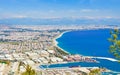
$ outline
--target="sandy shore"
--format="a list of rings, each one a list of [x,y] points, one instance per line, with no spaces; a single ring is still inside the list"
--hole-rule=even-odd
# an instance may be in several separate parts
[[[54,45],[57,46],[58,42],[55,40],[63,36],[63,34],[68,33],[66,32],[71,32],[69,31],[65,31],[61,33],[59,34],[61,35],[59,35],[53,39]]]
[[[61,35],[59,35],[53,39],[54,46],[58,47],[60,49],[66,53],[70,54],[70,53],[63,49],[58,46],[58,42],[55,40],[63,36],[63,34],[68,33],[66,32],[71,32],[69,31],[65,31],[61,33],[59,34]]]

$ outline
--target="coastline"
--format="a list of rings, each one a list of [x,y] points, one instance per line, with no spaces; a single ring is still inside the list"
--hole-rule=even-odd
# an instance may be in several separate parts
[[[58,48],[64,52],[68,54],[72,54],[70,53],[58,46],[58,42],[55,40],[63,36],[65,33],[73,31],[77,31],[75,30],[67,30],[69,31],[64,31],[57,36],[53,39],[54,46]],[[111,61],[118,62],[118,60],[113,58],[105,57],[101,57],[89,56],[84,56],[86,55],[78,54],[80,55],[91,58],[104,59]],[[82,29],[81,28],[81,30],[82,30]],[[84,29],[83,28],[83,30],[84,30]],[[91,30],[92,30],[92,29],[91,28]]]
[[[76,30],[68,30],[70,31],[65,31],[61,33],[53,39],[54,46],[58,48],[64,52],[68,54],[72,54],[70,53],[58,46],[58,42],[55,40],[61,37],[66,33],[69,32],[74,31]],[[118,60],[113,58],[105,57],[100,57],[90,56],[86,56],[84,57],[94,58],[101,59],[105,59],[111,61],[116,61],[117,63]],[[85,55],[79,54],[83,56]]]
[[[68,54],[70,54],[70,53],[58,46],[58,42],[55,40],[63,36],[63,34],[68,33],[66,32],[71,32],[73,30],[68,30],[70,31],[65,31],[61,33],[57,36],[54,38],[53,39],[53,45],[58,48],[64,52]]]

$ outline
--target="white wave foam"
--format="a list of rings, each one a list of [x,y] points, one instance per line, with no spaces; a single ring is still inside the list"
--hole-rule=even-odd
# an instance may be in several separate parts
[[[92,58],[103,59],[109,60],[112,61],[119,61],[113,58],[103,57],[90,57]]]

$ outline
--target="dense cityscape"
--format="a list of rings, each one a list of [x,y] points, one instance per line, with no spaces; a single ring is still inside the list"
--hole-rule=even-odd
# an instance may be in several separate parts
[[[105,68],[93,67],[83,67],[77,66],[54,69],[56,68],[49,69],[51,68],[43,68],[39,65],[62,63],[75,62],[83,62],[96,63],[100,63],[94,59],[91,58],[86,56],[78,55],[79,54],[72,55],[66,52],[57,46],[56,38],[59,38],[64,32],[69,31],[77,30],[90,29],[94,29],[109,28],[113,28],[113,26],[94,26],[96,25],[90,26],[85,26],[87,27],[81,26],[53,26],[49,25],[43,26],[20,26],[12,27],[5,25],[1,25],[0,30],[0,75],[20,75],[26,71],[26,67],[23,65],[28,65],[34,70],[37,75],[75,75],[79,75],[88,74],[95,70],[99,70],[99,72],[102,72],[111,71]]]

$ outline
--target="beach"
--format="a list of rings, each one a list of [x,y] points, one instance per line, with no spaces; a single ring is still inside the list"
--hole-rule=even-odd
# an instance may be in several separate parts
[[[58,42],[56,40],[64,35],[66,33],[71,31],[65,31],[59,34],[59,35],[54,38],[53,39],[53,45],[55,46],[64,52],[68,54],[71,54],[58,46]]]

